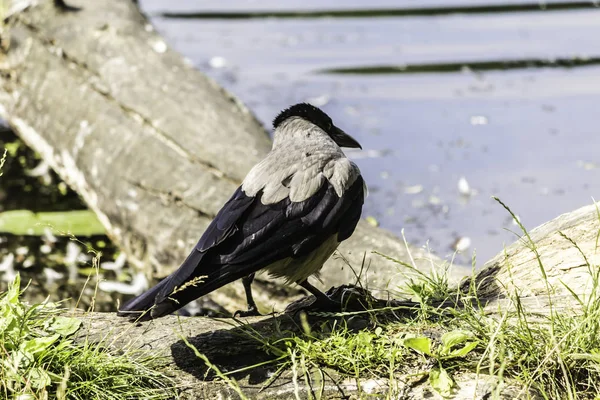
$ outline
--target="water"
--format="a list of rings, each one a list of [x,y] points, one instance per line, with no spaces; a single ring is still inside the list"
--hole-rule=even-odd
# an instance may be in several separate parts
[[[587,2],[545,2],[546,7],[561,6],[553,11],[544,11],[534,2],[502,1],[506,9],[497,9],[497,2],[466,0],[442,1],[344,1],[326,5],[315,1],[254,1],[202,2],[182,1],[172,4],[156,0],[143,0],[140,5],[171,46],[247,104],[267,126],[279,110],[295,102],[308,101],[323,108],[336,123],[363,143],[364,152],[347,152],[359,164],[371,189],[363,215],[375,217],[381,226],[399,234],[403,228],[410,242],[420,245],[428,244],[441,255],[450,254],[458,238],[470,238],[470,245],[461,258],[466,262],[474,249],[481,264],[514,240],[517,228],[506,211],[490,197],[498,196],[517,213],[526,227],[531,228],[600,197],[600,140],[596,116],[600,99],[600,73],[597,45],[600,34],[600,10]],[[363,10],[349,17],[321,17],[321,10],[334,10],[341,14]],[[197,13],[197,18],[183,18],[186,13]],[[457,7],[472,7],[461,14]],[[165,13],[184,13],[173,18]]]

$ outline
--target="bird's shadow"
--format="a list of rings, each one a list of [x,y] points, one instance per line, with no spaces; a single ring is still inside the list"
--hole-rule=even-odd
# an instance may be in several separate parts
[[[369,314],[372,309],[388,305],[389,302],[374,298],[367,290],[351,285],[345,285],[331,289],[326,293],[329,297],[343,305],[344,311],[365,311],[363,316],[352,315],[318,314],[318,311],[333,311],[313,309],[314,297],[310,296],[290,304],[285,313],[264,318],[258,321],[246,322],[242,319],[231,319],[231,328],[214,330],[180,340],[171,346],[172,356],[178,368],[189,373],[201,381],[213,380],[217,375],[217,370],[225,373],[239,381],[247,379],[247,384],[256,385],[266,382],[278,366],[274,361],[286,350],[283,339],[298,337],[309,340],[327,339],[335,325],[340,326],[341,322],[346,329],[353,331],[367,328],[373,322]],[[416,303],[405,302],[407,313],[394,313],[393,318],[409,315]],[[195,350],[204,355],[210,362],[210,367],[202,358],[197,356]]]
[[[216,369],[239,381],[246,379],[249,384],[257,385],[265,382],[274,370],[274,364],[268,364],[263,367],[257,365],[276,359],[274,352],[268,350],[267,342],[301,333],[299,322],[293,315],[284,314],[279,316],[269,317],[248,324],[242,319],[231,319],[232,329],[220,329],[200,334],[196,336],[187,338],[187,343],[183,340],[179,340],[171,346],[172,356],[178,368],[189,373],[199,380],[206,381],[213,380],[217,375]],[[195,350],[204,355],[210,360],[211,367],[201,358],[197,356]]]
[[[201,381],[209,381],[218,376],[217,370],[239,381],[243,381],[250,385],[264,385],[278,368],[276,360],[286,350],[284,346],[285,339],[304,335],[304,339],[325,339],[331,334],[334,325],[339,326],[342,322],[346,328],[354,331],[367,328],[375,323],[373,319],[397,320],[414,318],[421,304],[406,300],[382,300],[373,297],[369,291],[352,285],[345,285],[331,289],[327,292],[328,296],[343,303],[345,311],[366,311],[367,313],[356,319],[356,315],[336,316],[302,312],[311,308],[311,297],[300,299],[289,306],[286,313],[247,322],[243,319],[231,319],[231,328],[215,330],[177,341],[171,347],[172,356],[178,368],[190,374]],[[479,299],[483,305],[497,296],[498,292],[494,278],[499,268],[491,268],[486,271],[482,271],[472,279],[465,280],[459,289],[466,293],[470,285],[474,285],[487,288],[485,298]],[[439,308],[460,306],[453,302],[438,303]],[[374,309],[384,309],[387,307],[395,310],[380,312],[376,314],[370,313]],[[196,354],[196,351],[207,357],[208,363]],[[310,335],[305,335],[308,328]]]

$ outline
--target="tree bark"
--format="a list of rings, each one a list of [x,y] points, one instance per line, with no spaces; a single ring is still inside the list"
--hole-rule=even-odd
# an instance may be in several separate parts
[[[127,255],[130,262],[160,278],[174,270],[193,247],[207,225],[240,183],[248,170],[269,151],[271,142],[263,127],[237,99],[194,68],[166,44],[132,2],[120,0],[88,1],[13,0],[7,26],[11,39],[0,63],[0,114],[26,143],[40,154],[52,167],[85,201],[98,216],[111,238]],[[370,253],[374,250],[407,262],[410,250],[418,268],[426,271],[442,262],[421,249],[407,247],[395,236],[361,221],[353,237],[338,250],[358,272],[365,258],[368,273],[361,278],[372,288],[394,288],[406,278],[396,264]],[[327,286],[353,282],[356,276],[341,258],[332,256],[324,269],[323,280]],[[241,284],[235,284],[212,295],[217,301],[230,300],[229,311],[245,307]],[[262,309],[281,309],[288,299],[274,296],[276,287],[263,280],[266,289],[257,300]],[[471,270],[455,267],[455,277],[465,276]]]
[[[393,379],[377,379],[364,376],[356,378],[348,377],[330,368],[303,368],[300,364],[285,370],[274,379],[270,379],[278,368],[277,363],[268,363],[276,358],[275,354],[266,352],[263,341],[268,340],[272,343],[279,339],[302,334],[301,322],[287,314],[279,315],[268,318],[254,317],[239,321],[208,318],[181,318],[170,316],[146,323],[135,324],[107,313],[90,313],[80,317],[84,322],[75,339],[80,342],[100,342],[119,352],[142,349],[156,357],[155,368],[173,379],[179,391],[177,398],[188,399],[238,398],[234,385],[249,399],[274,399],[307,398],[340,399],[369,397],[378,398],[387,398],[392,394],[403,400],[417,400],[425,398],[440,400],[445,398],[431,388],[426,378],[431,364],[418,362],[413,365],[403,367],[404,373],[395,373]],[[497,377],[472,373],[457,373],[452,376],[456,384],[451,398],[461,400],[489,397],[497,393],[501,399],[537,399],[534,393],[505,377],[502,383]],[[332,319],[309,316],[307,321],[313,328],[322,329],[324,325],[332,326]],[[228,376],[234,383],[224,381],[216,377],[215,366],[220,372],[237,371]],[[368,324],[367,319],[359,320],[345,322],[349,328]],[[212,369],[190,348],[184,339],[211,362]]]
[[[485,305],[485,311],[504,317],[507,311],[515,308],[515,295],[519,296],[520,311],[526,313],[530,322],[541,315],[574,313],[590,295],[597,295],[598,288],[593,286],[597,270],[597,238],[600,231],[599,203],[561,216],[531,231],[529,240],[520,240],[509,246],[495,257],[474,277],[479,303]],[[301,324],[285,314],[267,318],[247,318],[243,322],[226,319],[168,317],[136,325],[110,314],[92,313],[84,316],[84,326],[78,337],[110,343],[114,348],[152,349],[153,354],[164,356],[158,368],[170,374],[183,389],[182,398],[212,398],[217,395],[234,396],[234,390],[225,383],[213,381],[206,375],[207,367],[182,340],[184,336],[217,367],[226,371],[246,367],[269,359],[257,338],[270,338],[301,332]],[[384,396],[390,384],[397,384],[403,399],[442,398],[431,389],[426,380],[410,379],[432,366],[417,364],[412,372],[404,376],[394,376],[395,381],[364,379],[354,380],[345,378],[333,371],[325,378],[323,398],[342,398],[371,388]],[[261,389],[271,371],[267,367],[234,375],[244,393],[251,398],[289,398],[298,389],[302,398],[309,397],[308,392],[316,387],[302,383],[296,388],[291,374],[285,373],[266,390]],[[499,383],[496,377],[480,374],[461,374],[453,376],[457,385],[451,398],[458,400],[489,397],[495,392]],[[506,377],[499,397],[505,399],[528,398],[540,398]],[[330,319],[309,316],[309,323],[316,328]],[[462,287],[468,288],[470,281],[466,281]],[[107,337],[107,326],[113,327]],[[542,260],[543,274],[538,259]]]

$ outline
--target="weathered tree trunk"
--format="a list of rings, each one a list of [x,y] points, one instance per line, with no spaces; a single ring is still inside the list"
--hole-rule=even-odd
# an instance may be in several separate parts
[[[173,52],[131,1],[118,0],[53,2],[49,0],[32,1],[14,0],[7,27],[11,39],[0,66],[0,114],[27,144],[39,153],[97,214],[110,236],[126,253],[129,261],[159,277],[165,276],[183,260],[207,225],[249,170],[270,148],[270,140],[264,129],[247,109],[232,96]],[[374,250],[407,261],[407,249],[401,240],[386,232],[361,222],[354,236],[340,247],[340,252],[354,268],[360,269],[364,254],[370,268],[364,279],[374,288],[396,287],[404,278],[397,265],[370,253]],[[356,277],[342,259],[333,257],[327,264],[323,281],[328,286],[351,282]],[[418,266],[425,271],[440,262],[420,249],[411,249]],[[213,295],[214,299],[240,299],[241,285],[233,285]],[[265,289],[257,300],[266,309],[281,309],[281,304],[274,304],[272,293]],[[456,267],[456,276],[464,276],[469,271]],[[229,305],[232,309],[244,307],[241,301]]]
[[[584,301],[591,291],[592,274],[597,273],[597,238],[600,226],[596,205],[591,205],[561,216],[531,231],[531,241],[519,240],[490,260],[476,277],[479,299],[488,312],[503,315],[506,310],[515,306],[513,301],[515,294],[519,294],[522,311],[534,315],[565,312],[572,313],[579,305],[578,300],[566,289],[566,285]],[[82,338],[101,339],[117,348],[150,348],[157,354],[165,357],[159,368],[171,374],[184,389],[181,396],[191,398],[212,398],[218,395],[233,396],[233,389],[223,382],[213,382],[205,378],[206,366],[180,338],[186,337],[219,368],[230,370],[256,364],[267,357],[257,341],[243,330],[249,328],[259,337],[272,337],[282,332],[299,332],[299,324],[286,314],[270,318],[250,318],[237,323],[232,320],[220,320],[205,318],[177,318],[172,316],[142,324],[134,325],[111,314],[92,314],[85,316],[84,328],[78,335]],[[285,374],[267,390],[259,391],[267,379],[267,372],[259,368],[255,371],[236,374],[242,389],[250,398],[290,398],[295,389],[292,377]],[[338,398],[371,388],[377,393],[387,393],[389,382],[368,380],[344,380],[332,370],[324,383],[326,398]],[[452,397],[458,400],[489,397],[496,389],[498,379],[481,373],[455,376],[457,387]],[[404,399],[442,398],[431,390],[425,380],[411,380],[410,376],[396,377]],[[537,398],[535,394],[505,380],[501,399]],[[302,398],[308,397],[309,386],[300,383],[299,390]],[[543,278],[538,258],[532,251],[534,244],[543,265],[547,280]],[[414,374],[430,367],[414,365]],[[108,341],[106,326],[113,327]]]
[[[173,378],[180,392],[178,399],[232,399],[239,398],[230,384],[215,378],[215,375],[183,340],[184,337],[222,371],[232,371],[252,366],[274,358],[266,353],[256,337],[274,338],[291,332],[300,333],[299,323],[287,315],[264,319],[252,317],[237,323],[232,321],[204,318],[179,318],[170,316],[144,324],[135,325],[106,313],[92,314],[83,317],[85,327],[78,335],[77,340],[101,341],[117,349],[147,349],[158,357],[156,368]],[[277,399],[286,400],[295,398],[308,399],[389,398],[390,388],[394,384],[394,393],[400,394],[398,399],[409,400],[431,399],[442,400],[442,396],[432,390],[427,380],[421,374],[432,365],[413,365],[410,373],[399,377],[393,382],[383,379],[361,379],[345,378],[332,369],[325,369],[323,374],[315,370],[307,381],[300,370],[295,383],[292,371],[286,371],[270,385],[266,385],[275,370],[271,364],[236,373],[231,376],[248,399]],[[452,399],[463,400],[491,398],[499,383],[497,378],[483,374],[455,374],[456,388]],[[501,400],[536,399],[535,395],[506,379],[499,392]]]
[[[600,260],[598,253],[600,233],[600,202],[564,214],[534,229],[506,248],[485,264],[475,279],[480,283],[478,294],[483,298],[489,299],[491,308],[501,306],[510,307],[515,306],[504,299],[518,295],[528,312],[535,313],[548,314],[551,310],[559,313],[563,310],[570,312],[580,307],[573,294],[577,294],[582,302],[586,301],[594,289],[595,280],[599,278],[598,271]],[[464,281],[463,288],[468,285],[470,281]]]

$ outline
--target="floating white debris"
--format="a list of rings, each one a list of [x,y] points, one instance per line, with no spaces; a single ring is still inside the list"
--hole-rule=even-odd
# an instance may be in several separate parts
[[[585,170],[593,170],[598,168],[599,166],[597,163],[579,160],[578,162],[577,160],[577,166],[584,169]]]
[[[441,199],[438,197],[434,195],[431,195],[429,198],[429,204],[432,205],[437,205],[441,204]]]
[[[52,251],[52,247],[51,246],[47,244],[44,244],[40,246],[40,252],[43,254],[48,254]]]
[[[464,251],[468,249],[471,245],[471,239],[468,237],[461,237],[457,239],[453,245],[453,248],[459,253]]]
[[[223,68],[227,65],[227,61],[224,57],[218,56],[214,56],[209,60],[209,64],[211,68],[218,69]]]
[[[0,264],[0,272],[4,272],[3,280],[7,282],[11,282],[15,279],[16,275],[14,268],[14,258],[15,260],[14,254],[10,253],[5,256]]]
[[[51,285],[56,281],[63,278],[64,274],[56,271],[51,268],[44,268],[43,272],[46,278],[46,283],[47,285]]]
[[[37,166],[30,170],[25,171],[25,174],[32,177],[39,177],[48,174],[50,169],[50,165],[46,162],[47,161],[41,160]]]
[[[468,182],[464,176],[461,176],[458,182],[458,190],[461,195],[465,196],[469,196],[472,194],[469,183]]]
[[[415,185],[411,186],[408,186],[404,188],[404,193],[407,194],[417,194],[422,192],[423,190],[423,186],[421,185]]]
[[[65,265],[70,265],[76,263],[77,259],[77,258],[81,252],[81,248],[75,243],[71,241],[70,240],[67,244],[66,249],[66,254],[64,260]]]
[[[108,292],[116,292],[126,294],[136,295],[141,293],[148,288],[148,281],[144,274],[145,273],[140,272],[135,275],[131,283],[132,284],[128,284],[116,281],[101,281],[98,286],[101,291]]]
[[[478,125],[487,125],[488,123],[488,118],[485,116],[479,115],[475,115],[477,116],[472,116],[470,117],[470,121],[471,125],[477,126]]]
[[[11,269],[14,264],[14,254],[12,253],[8,253],[3,259],[1,263],[0,264],[0,272],[4,272],[10,269]]]
[[[42,236],[43,240],[49,243],[55,243],[57,240],[56,236],[53,233],[50,227],[45,227],[43,231],[43,235]]]
[[[75,282],[77,278],[78,274],[78,270],[77,265],[79,255],[82,253],[81,248],[74,242],[71,241],[67,243],[66,250],[66,254],[64,259],[64,263],[68,268],[69,277],[68,278],[69,282]]]
[[[322,107],[329,103],[329,102],[331,98],[328,94],[324,94],[319,96],[310,98],[307,99],[307,102],[317,107]]]
[[[23,256],[29,253],[29,248],[25,246],[21,246],[15,250],[16,255],[19,256]]]
[[[124,266],[127,259],[126,253],[122,252],[121,252],[115,260],[114,262],[109,261],[100,263],[100,268],[107,270],[117,271],[117,272],[121,271]]]

